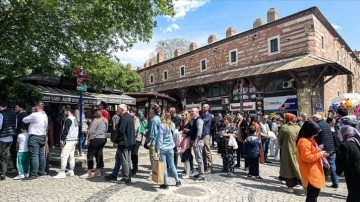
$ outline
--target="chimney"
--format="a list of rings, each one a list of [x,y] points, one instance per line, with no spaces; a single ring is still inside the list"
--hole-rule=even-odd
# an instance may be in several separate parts
[[[180,56],[182,53],[180,49],[178,47],[174,52],[174,57]]]
[[[163,51],[159,51],[157,54],[157,63],[160,63],[164,61],[165,55]]]
[[[253,28],[254,28],[258,27],[262,25],[262,19],[261,18],[257,18],[253,23]]]
[[[217,39],[215,35],[210,35],[208,38],[208,44],[210,44],[217,41]]]
[[[274,21],[278,19],[278,13],[276,9],[274,8],[270,8],[268,12],[267,13],[267,23],[273,22]]]
[[[229,27],[226,32],[226,37],[228,37],[232,36],[236,33],[236,29],[233,27]]]
[[[193,42],[192,42],[189,47],[189,51],[193,51],[193,50],[197,49],[197,44]]]
[[[127,68],[131,70],[132,68],[132,66],[129,62],[126,66]]]
[[[137,68],[138,71],[142,69],[141,68],[139,65]]]

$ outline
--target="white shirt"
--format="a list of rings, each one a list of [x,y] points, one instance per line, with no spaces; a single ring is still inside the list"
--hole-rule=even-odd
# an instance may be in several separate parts
[[[261,133],[260,131],[262,137],[268,137],[268,133],[270,130],[270,128],[268,124],[266,123],[260,122],[261,129]]]
[[[48,118],[45,112],[43,111],[41,112],[35,112],[26,117],[23,118],[23,122],[26,123],[30,123],[28,133],[32,135],[40,135],[38,136],[46,135],[48,126]]]
[[[19,147],[18,152],[28,152],[28,145],[29,133],[22,133],[18,135],[17,142],[19,143]]]
[[[12,136],[8,136],[6,137],[1,137],[0,140],[2,142],[6,142],[7,143],[8,142],[12,142],[13,141],[13,137]],[[3,121],[3,116],[4,115],[0,114],[0,131],[2,129]]]

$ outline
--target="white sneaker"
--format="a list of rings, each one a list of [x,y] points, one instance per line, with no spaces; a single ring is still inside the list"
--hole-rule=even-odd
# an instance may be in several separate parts
[[[66,178],[66,176],[65,172],[60,172],[55,176],[54,175],[53,179],[61,179]]]
[[[20,180],[26,177],[24,176],[26,175],[19,175],[16,177],[14,177],[14,180]]]
[[[285,187],[284,186],[284,191],[288,192],[289,193],[294,193],[294,189],[293,188]]]
[[[30,176],[29,173],[25,173],[25,176],[26,178]]]
[[[88,174],[86,173],[82,175],[81,174],[80,178],[85,179],[93,178],[93,174]]]
[[[191,177],[186,175],[181,177],[183,178],[181,179],[189,179]]]
[[[74,175],[74,171],[72,170],[68,170],[70,171],[66,172],[66,175],[69,176],[73,177]]]

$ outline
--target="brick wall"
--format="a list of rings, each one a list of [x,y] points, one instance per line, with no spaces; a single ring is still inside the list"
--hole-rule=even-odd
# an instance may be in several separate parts
[[[154,84],[163,83],[163,71],[169,70],[167,82],[170,83],[180,78],[180,67],[185,66],[186,77],[197,76],[203,74],[208,74],[232,68],[240,68],[256,64],[302,55],[310,53],[309,45],[311,37],[305,33],[313,29],[313,14],[309,12],[309,14],[280,23],[276,22],[273,26],[264,25],[244,33],[238,34],[220,41],[211,44],[207,46],[178,57],[139,71],[140,75],[143,79],[145,86],[150,86],[150,74],[154,75]],[[275,36],[280,36],[280,54],[269,55],[268,50],[268,39]],[[230,66],[229,59],[229,51],[234,50],[236,48],[238,52],[238,60],[236,64]],[[207,61],[207,71],[200,71],[200,61],[204,59]]]

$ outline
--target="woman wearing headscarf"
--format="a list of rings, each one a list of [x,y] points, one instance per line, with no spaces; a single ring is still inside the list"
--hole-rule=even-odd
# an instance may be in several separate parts
[[[360,184],[360,133],[354,127],[347,125],[341,126],[340,132],[343,138],[343,142],[340,145],[337,151],[335,163],[336,163],[336,171],[337,175],[341,175],[342,172],[344,172],[346,182],[348,190],[347,202],[356,202],[360,201],[360,194],[359,190]]]
[[[292,193],[294,192],[293,188],[301,181],[299,169],[296,154],[296,146],[295,141],[298,133],[300,129],[299,125],[296,122],[297,118],[294,114],[290,113],[284,113],[284,119],[285,123],[280,129],[278,135],[278,140],[280,151],[280,179],[285,179],[287,187],[284,188],[285,191]]]
[[[321,160],[322,157],[327,157],[328,155],[325,151],[321,151],[318,146],[314,138],[321,130],[319,126],[315,123],[311,121],[305,121],[303,124],[296,141],[297,149],[297,158],[299,165],[303,188],[306,189],[306,202],[316,202],[321,189],[325,187],[325,177],[323,167]]]

